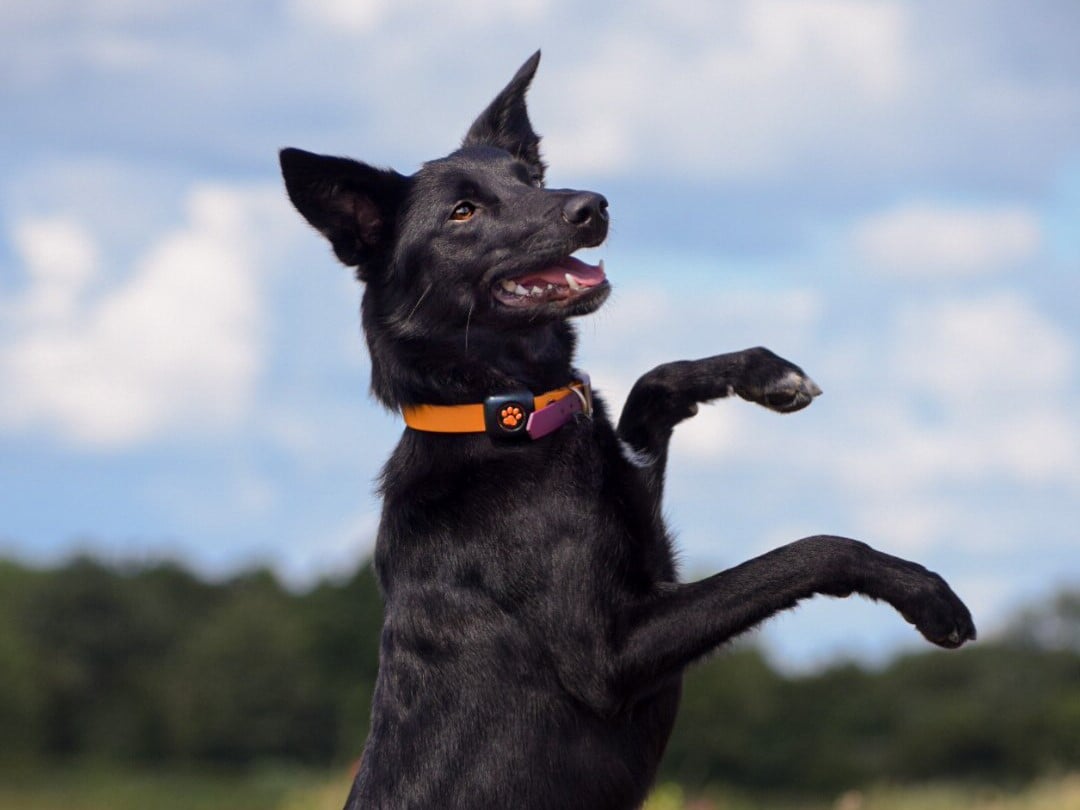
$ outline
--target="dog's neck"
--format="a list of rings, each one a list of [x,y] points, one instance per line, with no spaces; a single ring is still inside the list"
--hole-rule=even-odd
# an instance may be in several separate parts
[[[391,410],[422,404],[455,405],[482,401],[493,394],[525,388],[537,394],[566,385],[574,378],[573,365],[576,335],[572,326],[564,321],[543,324],[512,332],[495,333],[474,329],[466,339],[465,334],[415,337],[391,337],[376,329],[365,329],[372,365],[371,390],[378,400]]]

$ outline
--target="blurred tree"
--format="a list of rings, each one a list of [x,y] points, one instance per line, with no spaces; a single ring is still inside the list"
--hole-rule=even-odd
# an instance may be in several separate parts
[[[1032,607],[1022,611],[1009,623],[1003,638],[1018,644],[1024,644],[1047,650],[1067,650],[1080,653],[1080,591],[1063,591],[1045,604]]]
[[[153,627],[147,623],[122,575],[86,558],[78,558],[42,580],[25,601],[23,621],[33,659],[33,674],[43,699],[42,747],[45,753],[58,756],[92,752],[100,756],[136,757],[147,748],[143,733],[155,711],[137,667],[153,644]]]
[[[894,747],[892,771],[900,779],[975,777],[992,780],[1032,778],[1047,770],[1080,765],[1067,751],[1074,750],[1079,726],[1066,726],[1060,710],[1080,698],[1080,657],[1073,654],[997,643],[982,644],[954,654],[930,654],[903,658],[882,675],[898,708],[895,728],[890,736]]]
[[[326,762],[334,756],[336,741],[336,710],[331,695],[322,693],[304,623],[291,595],[287,594],[270,573],[263,571],[227,583],[225,599],[174,651],[163,674],[168,708],[168,720],[176,750],[188,758],[240,765],[262,757]]]
[[[302,612],[311,644],[312,660],[319,677],[321,690],[332,697],[338,709],[334,739],[334,747],[339,756],[351,759],[359,756],[369,726],[370,702],[378,667],[378,647],[382,621],[382,602],[371,563],[367,563],[342,584],[323,583],[302,599]]]
[[[781,681],[758,650],[748,647],[739,647],[725,652],[690,671],[685,681],[681,710],[662,767],[662,778],[680,782],[694,790],[712,784],[767,784],[774,780],[776,736],[768,732],[777,725]],[[754,757],[747,757],[748,748],[754,751]]]
[[[12,563],[0,561],[0,758],[5,761],[20,760],[39,752],[42,742],[44,697],[35,673],[35,657],[25,629],[26,602],[41,575]]]
[[[36,754],[54,764],[75,757],[95,757],[120,762],[144,761],[243,764],[264,758],[321,764],[357,758],[367,731],[371,692],[377,671],[382,605],[370,564],[343,581],[325,581],[307,593],[290,593],[266,570],[217,584],[204,583],[176,564],[120,568],[81,558],[47,572],[0,561],[0,768],[11,767]],[[755,648],[738,644],[687,673],[683,705],[662,769],[662,777],[694,791],[711,785],[779,792],[830,792],[875,782],[967,778],[1007,783],[1080,768],[1080,594],[1063,594],[1048,604],[1022,613],[1002,637],[953,653],[931,652],[903,656],[878,672],[842,664],[813,675],[783,676]]]
[[[785,678],[775,673],[757,651],[737,647],[690,671],[686,679],[683,706],[663,767],[663,777],[697,790],[713,783],[768,790],[826,792],[874,782],[972,778],[996,783],[1029,780],[1047,772],[1077,770],[1080,759],[1080,594],[1063,594],[1048,605],[1023,613],[1001,640],[980,643],[957,653],[925,652],[901,657],[878,673],[850,665],[837,666],[815,675]]]

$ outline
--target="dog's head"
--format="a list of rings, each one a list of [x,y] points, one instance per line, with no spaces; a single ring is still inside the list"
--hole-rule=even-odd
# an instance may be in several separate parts
[[[284,149],[279,156],[288,193],[297,210],[330,241],[339,260],[357,269],[358,278],[366,284],[365,317],[371,309],[381,328],[409,337],[444,335],[449,330],[491,330],[503,333],[590,312],[599,307],[610,291],[601,266],[592,266],[572,256],[576,250],[601,244],[608,230],[607,201],[593,192],[545,189],[539,137],[532,129],[524,97],[539,62],[539,52],[530,58],[471,126],[459,150],[427,163],[411,177],[344,158],[317,155],[295,149]]]

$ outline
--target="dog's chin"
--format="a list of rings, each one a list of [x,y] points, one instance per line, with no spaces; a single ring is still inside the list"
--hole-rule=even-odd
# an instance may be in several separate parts
[[[611,289],[604,272],[603,261],[595,266],[570,256],[540,269],[532,270],[501,278],[491,285],[491,296],[500,312],[519,313],[534,319],[538,317],[568,317],[592,313],[607,299]]]

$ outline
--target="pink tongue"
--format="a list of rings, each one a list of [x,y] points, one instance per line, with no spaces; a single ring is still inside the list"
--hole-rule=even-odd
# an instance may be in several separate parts
[[[570,274],[579,286],[586,287],[597,286],[605,280],[604,270],[598,266],[589,264],[574,257],[568,257],[558,264],[514,280],[526,287],[537,283],[566,285],[566,274]]]

